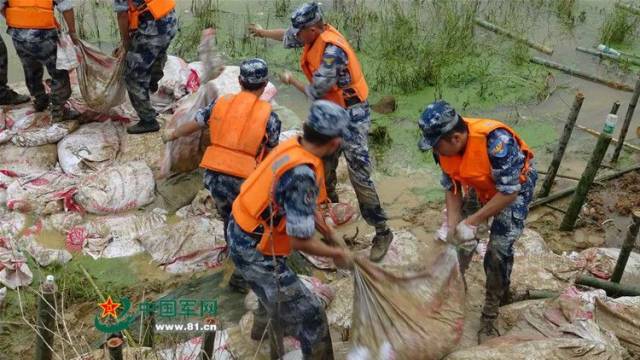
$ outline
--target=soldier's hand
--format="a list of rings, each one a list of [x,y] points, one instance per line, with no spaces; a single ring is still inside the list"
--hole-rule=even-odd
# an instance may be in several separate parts
[[[164,144],[165,143],[172,141],[176,139],[174,131],[169,129],[164,129],[161,133],[161,138]]]
[[[353,262],[354,264],[353,255],[349,250],[345,249],[339,249],[338,253],[334,257],[333,259],[336,266],[337,267],[343,269],[349,269],[353,268]]]
[[[292,73],[288,71],[284,71],[284,72],[280,74],[280,81],[285,84],[289,85],[291,84],[292,74]]]
[[[261,26],[260,25],[251,23],[248,27],[248,32],[249,30],[250,35],[257,37],[264,37],[262,31],[263,30]]]
[[[458,239],[459,240],[464,242],[476,239],[477,230],[477,226],[471,225],[465,221],[461,221],[456,227],[455,234]]]

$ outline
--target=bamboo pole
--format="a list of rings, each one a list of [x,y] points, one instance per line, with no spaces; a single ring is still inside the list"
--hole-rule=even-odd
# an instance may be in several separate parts
[[[553,49],[544,45],[534,42],[524,37],[518,35],[508,30],[491,23],[480,18],[476,18],[475,23],[481,27],[496,33],[510,38],[517,41],[521,42],[534,49],[549,55],[553,55]]]
[[[107,346],[110,360],[123,360],[123,346],[124,342],[122,338],[115,336],[107,340]]]
[[[576,191],[576,187],[572,187],[567,189],[554,193],[544,198],[537,199],[531,203],[529,207],[534,208],[562,198],[567,196]],[[619,177],[627,173],[640,170],[640,165],[636,165],[611,174],[597,178],[594,182],[598,183],[608,181]]]
[[[204,332],[204,339],[203,343],[202,352],[200,356],[200,360],[213,360],[214,347],[215,343],[216,330],[208,330]],[[204,324],[209,325],[215,325],[215,319],[211,317],[204,318]]]
[[[540,197],[545,197],[549,195],[567,146],[583,102],[584,100],[584,95],[580,92],[578,92],[575,97],[573,105],[559,141],[553,158],[549,166],[547,173],[540,191],[538,195]]]
[[[638,100],[640,96],[640,77],[636,81],[635,89],[630,102],[628,106],[624,121],[622,125],[616,146],[614,152],[612,156],[611,163],[613,164],[617,163],[620,154],[626,138],[628,131]]]
[[[576,127],[594,136],[598,137],[600,136],[600,132],[578,124],[576,124]],[[640,153],[640,147],[630,144],[627,142],[623,142],[623,146],[630,150],[639,151]],[[612,138],[611,142],[617,144],[619,143],[618,139],[616,139]]]
[[[628,62],[635,65],[640,65],[640,60],[630,58],[626,57],[617,56],[597,50],[588,48],[580,47],[576,47],[576,50],[585,53],[597,56],[601,58],[606,58],[618,62]]]
[[[625,10],[635,15],[636,15],[640,16],[640,9],[630,5],[621,3],[622,2],[617,2],[615,5],[617,8]]]
[[[56,312],[54,306],[57,289],[52,275],[48,275],[43,283],[40,287],[40,291],[41,295],[39,299],[37,310],[37,328],[36,345],[35,360],[52,360],[54,340],[55,321]]]
[[[604,280],[594,278],[590,276],[580,275],[575,279],[575,284],[587,286],[596,288],[603,289],[608,293],[606,294],[613,297],[626,296],[640,296],[640,288],[634,286],[624,285]]]
[[[576,69],[551,61],[537,57],[532,57],[529,61],[536,64],[545,66],[562,71],[570,75],[578,77],[605,85],[615,89],[620,90],[631,92],[634,91],[632,87],[626,84],[610,80],[604,78],[589,74],[586,72],[579,69]]]
[[[619,103],[615,102],[611,112],[608,116],[604,126],[604,130],[599,137],[590,159],[586,166],[584,171],[578,184],[572,200],[561,223],[560,228],[561,231],[568,231],[573,230],[577,219],[591,187],[606,153],[611,140],[611,134],[615,127],[615,121],[617,117],[614,112],[619,108]]]
[[[632,212],[632,223],[629,225],[627,234],[618,256],[618,258],[612,275],[610,281],[615,283],[619,283],[622,278],[629,256],[634,247],[638,233],[640,229],[640,210],[637,209]]]
[[[577,181],[578,181],[581,179],[577,177],[564,174],[556,174],[556,177],[561,178]],[[548,172],[546,171],[537,170],[538,173],[544,175],[548,175]]]

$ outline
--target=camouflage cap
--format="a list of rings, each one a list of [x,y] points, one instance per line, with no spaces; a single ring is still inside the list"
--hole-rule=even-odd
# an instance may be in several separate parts
[[[291,16],[291,24],[294,29],[299,30],[305,27],[316,23],[321,20],[322,20],[323,16],[320,6],[317,2],[312,2],[308,3],[304,3],[293,12]]]
[[[319,133],[326,136],[337,137],[343,136],[346,131],[348,122],[350,118],[349,114],[345,109],[334,103],[326,100],[317,100],[312,104],[306,124]]]
[[[258,85],[268,82],[268,68],[267,63],[263,60],[259,58],[254,58],[252,59],[244,60],[240,66],[240,79],[244,82],[248,84]]]
[[[445,100],[438,100],[427,106],[418,121],[419,127],[422,133],[422,137],[417,146],[423,151],[429,150],[435,146],[442,136],[454,128],[460,118],[454,108],[449,105]]]

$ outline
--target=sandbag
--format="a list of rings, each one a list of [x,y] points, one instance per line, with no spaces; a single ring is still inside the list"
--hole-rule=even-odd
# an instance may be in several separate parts
[[[215,207],[214,201],[212,197],[210,192],[206,189],[201,189],[196,195],[190,204],[183,207],[176,211],[175,215],[180,218],[184,219],[189,217],[202,216],[212,218],[217,216],[217,211]]]
[[[579,253],[578,255],[572,254],[571,258],[575,261],[577,266],[594,276],[605,280],[610,278],[613,272],[620,250],[615,248],[589,248]],[[621,281],[624,284],[633,284],[640,282],[640,254],[634,251],[630,253]]]
[[[110,121],[100,123],[91,123],[81,126],[78,130],[62,139],[58,144],[58,154],[60,165],[65,173],[80,176],[89,173],[103,170],[114,162],[120,148],[121,127]]]
[[[241,88],[238,80],[240,73],[240,66],[225,66],[224,71],[215,79],[213,81],[216,87],[219,96],[223,96],[229,94],[235,94],[241,91]],[[260,99],[266,101],[270,101],[277,95],[277,88],[269,81]]]
[[[78,184],[78,178],[56,171],[51,171],[39,175],[33,176],[23,177],[12,183],[7,189],[7,200],[6,204],[9,209],[24,212],[32,212],[45,215],[54,213],[64,209],[69,210],[79,210],[72,198]]]
[[[56,69],[61,70],[73,70],[79,66],[79,56],[77,55],[75,46],[69,34],[65,32],[59,32],[58,37],[56,59]]]
[[[174,224],[169,224],[158,228],[140,237],[139,241],[156,263],[165,266],[165,270],[172,272],[184,272],[215,267],[219,266],[224,257],[220,255],[226,248],[226,243],[224,239],[224,227],[222,221],[201,217],[191,217]]]
[[[440,359],[451,351],[460,340],[463,328],[465,299],[464,286],[458,263],[455,247],[444,245],[434,251],[423,270],[412,274],[395,275],[361,258],[356,258],[354,275],[353,344],[359,352],[365,351],[374,359],[390,358],[403,359]]]
[[[14,131],[15,132],[23,131],[35,127],[43,127],[51,124],[51,117],[50,112],[46,111],[40,112],[36,112],[32,104],[27,105],[23,105],[19,107],[11,108],[6,114],[5,127]]]
[[[3,239],[7,239],[7,241],[15,237],[25,228],[27,219],[25,215],[17,212],[4,212],[0,211],[0,243]]]
[[[18,146],[29,147],[38,146],[48,144],[55,144],[70,133],[76,130],[79,126],[79,121],[66,121],[64,122],[56,123],[46,127],[34,128],[24,131],[16,133],[11,139],[12,143]]]
[[[124,52],[117,58],[112,57],[102,52],[87,42],[82,42],[78,49],[80,57],[80,65],[77,70],[80,91],[84,100],[89,108],[100,113],[108,113],[112,111],[111,109],[123,103],[126,98],[126,90],[123,73],[125,67]]]
[[[615,334],[624,348],[635,358],[640,358],[640,297],[625,297],[614,299],[596,299],[594,316],[597,324],[601,327]]]
[[[10,289],[16,289],[17,287],[30,285],[33,279],[33,274],[28,266],[26,257],[20,252],[10,247],[12,246],[2,242],[0,242],[0,283]]]
[[[189,67],[189,64],[177,56],[169,55],[164,65],[163,72],[163,76],[158,83],[158,91],[171,96],[175,99],[180,99],[188,93],[197,90],[200,84],[199,80],[199,76],[197,72]]]
[[[56,144],[50,144],[34,147],[21,147],[10,144],[0,145],[0,171],[12,177],[19,176],[37,175],[55,169],[57,158]]]
[[[149,204],[154,200],[154,189],[155,183],[151,169],[143,162],[135,161],[109,167],[98,173],[86,175],[82,178],[78,186],[78,190],[74,197],[77,202],[88,212],[101,215],[117,213],[139,208]]]

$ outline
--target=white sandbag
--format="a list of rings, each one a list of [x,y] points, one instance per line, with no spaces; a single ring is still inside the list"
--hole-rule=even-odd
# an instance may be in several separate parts
[[[26,225],[27,218],[24,214],[16,212],[0,212],[0,244],[3,238],[7,239],[7,241],[12,239],[22,232]]]
[[[58,144],[58,154],[60,165],[65,173],[80,176],[87,173],[103,170],[114,162],[120,148],[120,132],[122,128],[110,121],[102,123],[91,123],[81,126],[78,130],[62,139]]]
[[[174,99],[179,99],[186,95],[189,91],[188,88],[195,91],[199,86],[199,77],[197,72],[191,69],[187,63],[182,59],[176,56],[169,55],[163,69],[163,77],[158,83],[158,90],[174,97]],[[197,85],[194,90],[194,84],[197,80]]]
[[[99,113],[123,113],[117,108],[126,101],[125,79],[122,75],[125,67],[124,52],[117,58],[112,57],[104,53],[97,48],[86,42],[82,42],[78,48],[80,56],[80,65],[77,70],[78,80],[80,91],[87,107]]]
[[[32,104],[13,108],[6,113],[5,125],[7,129],[11,129],[15,132],[26,130],[33,127],[43,127],[51,124],[51,117],[50,112],[46,111],[42,112],[36,112]]]
[[[23,254],[16,249],[11,248],[11,245],[1,242],[0,243],[0,283],[10,289],[16,289],[17,287],[30,285],[34,276],[26,263],[27,259]]]
[[[212,218],[217,216],[217,211],[215,207],[213,199],[210,192],[206,189],[201,189],[196,195],[190,204],[183,207],[176,211],[176,216],[183,219],[190,217],[202,216]]]
[[[82,223],[83,219],[83,214],[79,212],[62,212],[60,213],[56,213],[46,217],[43,222],[43,228],[48,231],[53,231],[65,234],[71,229],[78,224]]]
[[[75,210],[79,210],[73,201],[72,198],[78,184],[78,178],[56,171],[51,171],[39,175],[23,177],[12,183],[7,189],[7,200],[6,204],[9,209],[23,212],[32,212],[45,215],[53,213],[60,209]]]
[[[155,359],[162,360],[197,360],[201,358],[201,350],[203,342],[203,337],[200,336],[160,351],[156,351],[156,356],[151,356]],[[226,329],[217,329],[213,349],[213,359],[220,360],[233,360],[238,358],[228,350],[228,345],[229,337]]]
[[[69,34],[65,32],[59,32],[58,37],[56,59],[56,69],[61,70],[73,70],[79,66],[79,61],[78,56],[76,52],[75,46]]]
[[[50,144],[34,147],[21,147],[10,144],[0,145],[0,172],[5,172],[11,176],[24,176],[40,174],[54,169],[57,161],[57,156],[56,145]]]
[[[224,237],[224,227],[222,221],[201,217],[191,217],[174,224],[166,225],[142,236],[139,240],[140,242],[156,263],[167,266],[166,271],[174,272],[193,271],[193,265],[200,269],[218,267],[224,258],[221,254],[227,246]],[[176,263],[181,263],[179,267],[168,267]]]
[[[241,88],[238,79],[240,74],[240,70],[239,66],[225,66],[224,71],[215,79],[213,81],[218,91],[218,96],[223,96],[229,94],[235,94],[241,91]],[[260,99],[267,101],[271,101],[277,94],[277,88],[269,81]]]
[[[151,203],[155,199],[154,191],[155,183],[151,169],[143,161],[135,161],[109,167],[98,173],[89,174],[82,177],[77,192],[73,198],[88,212],[101,215],[118,213],[142,207]]]
[[[576,255],[570,257],[576,262],[577,266],[588,272],[592,275],[602,279],[609,279],[613,272],[620,250],[615,248],[589,248]],[[640,254],[632,250],[629,257],[621,281],[624,284],[633,284],[640,282]]]
[[[32,128],[18,133],[11,139],[12,143],[18,146],[29,147],[38,146],[48,144],[55,144],[69,134],[74,131],[79,127],[79,121],[66,121],[64,122],[56,123],[46,127]]]

